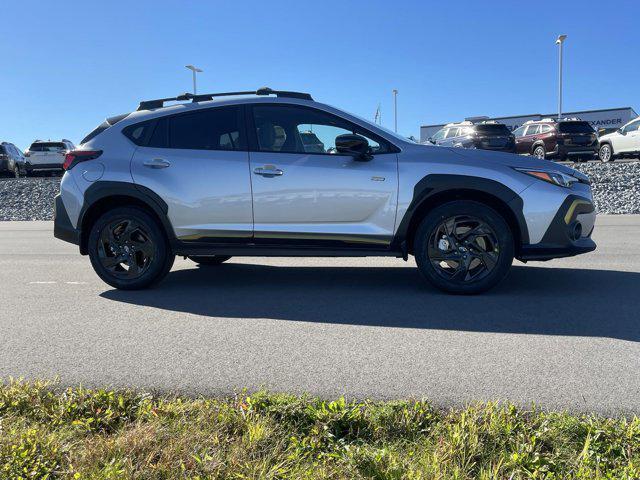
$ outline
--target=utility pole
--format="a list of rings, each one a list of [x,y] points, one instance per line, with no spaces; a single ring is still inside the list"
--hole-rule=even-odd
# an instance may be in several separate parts
[[[560,120],[562,115],[562,104],[563,82],[563,44],[568,35],[563,34],[559,35],[555,43],[559,46],[559,67],[558,98],[558,120]]]
[[[394,130],[397,134],[397,97],[398,91],[397,89],[393,89],[394,101]]]
[[[186,65],[185,67],[190,70],[192,71],[193,77],[193,94],[195,95],[197,92],[196,78],[196,74],[199,73],[203,72],[203,70],[196,67],[192,65]]]

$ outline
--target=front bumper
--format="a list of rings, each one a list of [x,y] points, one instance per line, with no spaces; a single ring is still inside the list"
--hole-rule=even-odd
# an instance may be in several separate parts
[[[596,218],[595,207],[591,201],[578,195],[569,195],[558,210],[542,239],[539,243],[522,245],[517,256],[518,260],[527,261],[534,260],[543,261],[555,258],[568,257],[590,252],[596,249],[596,244],[591,238]]]
[[[54,221],[54,237],[59,239],[76,245],[80,245],[80,231],[73,227],[63,203],[61,195],[59,194],[55,196]]]

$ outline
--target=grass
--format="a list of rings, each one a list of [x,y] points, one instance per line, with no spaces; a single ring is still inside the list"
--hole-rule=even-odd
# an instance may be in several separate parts
[[[352,479],[463,479],[596,478],[619,479],[640,478],[640,419],[612,419],[519,409],[512,405],[488,403],[442,412],[424,401],[365,402],[327,401],[306,397],[261,393],[225,398],[154,397],[140,392],[76,388],[61,390],[46,382],[10,381],[0,385],[0,479],[175,479],[179,478]]]

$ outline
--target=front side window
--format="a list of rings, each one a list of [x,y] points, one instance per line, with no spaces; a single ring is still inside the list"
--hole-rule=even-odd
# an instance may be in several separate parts
[[[530,125],[527,130],[526,134],[527,136],[532,135],[538,134],[540,130],[540,125]]]
[[[446,130],[445,129],[441,129],[435,133],[431,138],[432,141],[436,141],[441,140],[445,137]]]
[[[628,125],[624,128],[624,132],[627,133],[638,130],[640,126],[640,122],[635,122]]]
[[[459,128],[450,128],[447,133],[446,137],[447,139],[450,138],[458,136],[458,134]]]
[[[254,105],[253,113],[258,150],[266,152],[299,153],[333,154],[337,153],[335,141],[338,136],[346,134],[357,134],[367,138],[372,154],[385,153],[389,151],[389,146],[384,142],[358,126],[338,117],[319,110],[286,105]]]
[[[524,132],[526,128],[526,126],[522,126],[513,131],[513,133],[515,137],[519,137],[524,136]]]

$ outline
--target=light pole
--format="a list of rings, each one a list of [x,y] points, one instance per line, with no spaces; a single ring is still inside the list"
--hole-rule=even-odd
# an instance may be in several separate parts
[[[185,67],[190,70],[192,71],[193,77],[193,90],[194,96],[197,92],[196,83],[196,73],[200,73],[204,71],[192,65],[186,65]]]
[[[394,130],[397,134],[397,97],[398,91],[397,89],[393,89],[394,101]]]
[[[559,46],[559,73],[558,96],[558,119],[560,119],[562,114],[562,92],[563,70],[563,44],[568,35],[562,34],[558,36],[558,37],[555,43]]]

